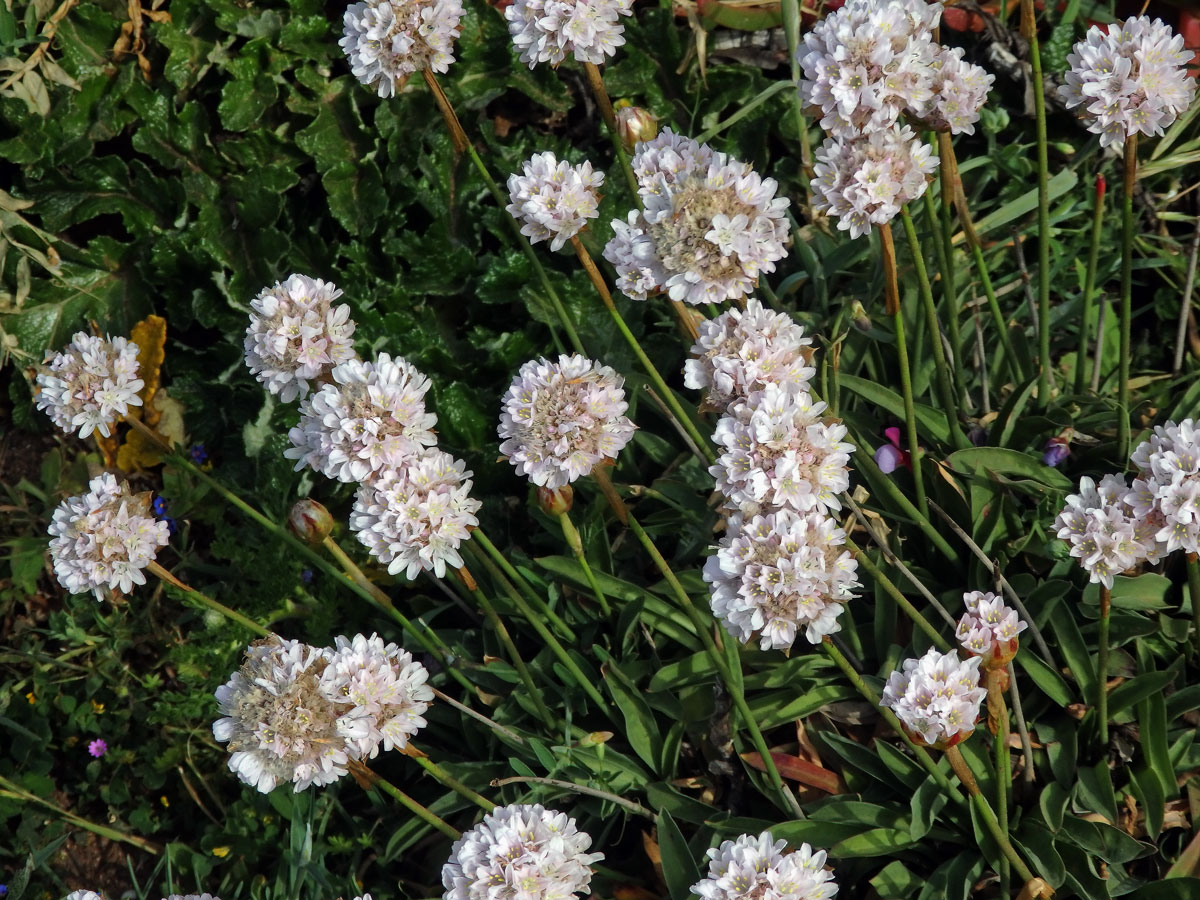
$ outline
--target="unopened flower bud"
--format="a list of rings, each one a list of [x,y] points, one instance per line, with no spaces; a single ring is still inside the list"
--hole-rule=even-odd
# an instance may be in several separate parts
[[[649,141],[658,135],[658,118],[644,108],[633,106],[624,106],[616,110],[616,118],[618,135],[627,150],[631,152],[637,143]]]
[[[538,487],[537,492],[538,502],[541,509],[549,515],[557,517],[569,512],[573,503],[573,488],[569,485],[556,488]]]
[[[1060,437],[1056,437],[1051,439],[1045,444],[1042,460],[1045,465],[1052,467],[1056,467],[1066,460],[1070,454],[1070,449],[1067,439]]]
[[[294,504],[288,516],[288,526],[296,536],[310,544],[319,544],[331,533],[334,523],[331,515],[323,505],[309,498],[305,498]]]

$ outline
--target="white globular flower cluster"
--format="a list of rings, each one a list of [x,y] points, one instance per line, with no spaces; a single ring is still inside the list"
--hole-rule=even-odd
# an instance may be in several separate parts
[[[354,324],[347,304],[333,305],[342,292],[334,284],[299,274],[292,274],[288,279],[262,291],[251,303],[250,321],[244,341],[245,360],[252,374],[285,403],[307,395],[315,382],[326,376],[333,367],[356,357],[353,345]]]
[[[376,637],[338,638],[335,648],[318,648],[272,635],[249,646],[243,664],[215,693],[223,716],[212,725],[215,739],[230,745],[229,767],[243,782],[266,794],[282,783],[291,783],[297,793],[311,785],[329,784],[346,774],[348,761],[374,757],[380,748],[403,747],[425,722],[422,716],[432,698],[425,669],[403,650]]]
[[[1186,419],[1177,424],[1169,421],[1163,426],[1156,426],[1150,438],[1135,449],[1130,460],[1140,470],[1127,499],[1135,517],[1148,520],[1158,526],[1154,536],[1161,546],[1161,555],[1181,549],[1188,553],[1200,553],[1200,428],[1193,419]]]
[[[360,82],[375,89],[380,97],[389,98],[400,91],[410,76],[427,68],[437,73],[445,73],[454,60],[453,47],[460,30],[460,21],[464,13],[461,0],[366,0],[350,4],[343,16],[344,35],[338,42],[350,61],[352,73]]]
[[[497,807],[455,842],[442,873],[445,900],[567,900],[588,890],[592,874],[591,865],[603,858],[603,854],[587,852],[591,844],[590,836],[578,830],[574,818],[536,804]]]
[[[673,300],[699,305],[737,299],[750,294],[761,274],[774,271],[775,263],[786,255],[788,198],[776,196],[778,185],[774,179],[760,177],[750,166],[665,129],[655,139],[638,145],[632,162],[644,211],[631,210],[626,221],[613,220],[614,236],[604,250],[604,257],[617,268],[617,288],[633,299],[645,300],[650,293],[665,292]]]
[[[360,542],[394,574],[403,572],[410,581],[421,571],[431,571],[438,577],[444,577],[447,565],[457,569],[464,564],[458,549],[479,523],[475,515],[482,503],[470,497],[472,472],[466,470],[463,462],[436,448],[430,448],[400,466],[384,470],[377,478],[359,487],[349,524]]]
[[[1140,133],[1147,135],[1159,134],[1191,105],[1197,85],[1185,68],[1192,62],[1192,52],[1186,49],[1184,39],[1160,20],[1142,16],[1104,26],[1093,26],[1067,57],[1069,68],[1058,94],[1069,108],[1075,108],[1087,122],[1088,130],[1099,135],[1102,147],[1120,144],[1128,137]]]
[[[1112,589],[1115,576],[1145,562],[1155,562],[1171,549],[1170,544],[1160,541],[1158,535],[1164,531],[1164,522],[1154,507],[1139,509],[1139,497],[1145,497],[1144,485],[1131,491],[1123,478],[1108,474],[1098,484],[1090,477],[1081,477],[1079,493],[1067,496],[1065,505],[1055,522],[1058,537],[1070,544],[1070,552],[1088,572],[1090,581]]]
[[[537,487],[558,488],[592,472],[599,465],[615,458],[632,437],[636,428],[625,414],[628,407],[623,388],[623,379],[612,369],[578,354],[560,356],[556,363],[543,358],[524,363],[503,399],[498,435],[502,440],[500,452]]]
[[[855,448],[843,440],[848,430],[840,421],[822,418],[827,404],[813,400],[809,394],[771,384],[732,404],[717,424],[713,440],[725,449],[709,470],[716,480],[716,486],[743,514],[754,515],[764,508],[788,508],[801,512],[815,511],[823,514],[842,508],[838,495],[849,486],[849,455]]]
[[[1019,647],[1019,634],[1027,629],[1027,624],[1020,619],[1016,611],[1005,604],[1002,598],[993,593],[976,591],[964,593],[963,597],[966,610],[960,619],[956,631],[956,636],[965,650],[972,654],[982,657],[984,667],[1005,666],[1015,655]]]
[[[979,717],[981,704],[987,690],[980,686],[980,657],[974,656],[964,661],[954,653],[942,653],[932,647],[921,659],[906,659],[901,670],[892,672],[884,688],[881,705],[891,709],[910,733],[932,747],[945,749],[958,743],[970,736]]]
[[[996,77],[979,66],[965,60],[963,48],[938,47],[932,60],[933,76],[931,87],[933,94],[924,115],[919,117],[924,124],[936,131],[971,134]]]
[[[744,644],[757,636],[762,650],[790,648],[802,629],[809,643],[819,644],[824,636],[841,630],[837,620],[844,603],[855,595],[857,562],[845,546],[846,534],[834,520],[815,512],[800,514],[785,508],[749,518],[734,514],[715,555],[709,557],[703,569],[703,579],[711,585],[711,604],[714,615]]]
[[[769,830],[757,835],[744,834],[708,851],[709,865],[707,876],[689,888],[702,900],[827,900],[837,894],[838,888],[832,872],[826,869],[826,851],[815,850],[806,842],[790,853],[785,853],[787,841],[775,839]]]
[[[621,19],[632,15],[632,0],[516,0],[504,10],[509,30],[521,60],[532,69],[539,63],[548,63],[556,67],[571,54],[580,63],[603,64],[625,41]]]
[[[87,890],[77,890],[68,894],[65,900],[105,900],[100,893]]]
[[[433,430],[437,416],[426,411],[424,398],[430,387],[430,380],[404,359],[381,353],[374,363],[354,359],[336,366],[331,373],[333,383],[324,385],[300,404],[300,423],[288,432],[293,446],[283,452],[286,457],[297,460],[296,471],[306,465],[332,479],[350,483],[367,481],[385,469],[402,465],[436,440]]]
[[[598,215],[598,190],[603,184],[605,174],[593,170],[589,162],[574,166],[565,161],[559,161],[553,153],[547,151],[536,154],[524,164],[522,173],[510,175],[507,184],[511,200],[506,211],[521,223],[521,230],[533,243],[549,240],[553,251],[558,250]]]
[[[919,140],[911,128],[906,125],[876,130],[857,138],[828,137],[817,151],[813,182],[813,210],[837,217],[839,230],[848,231],[853,239],[867,234],[873,226],[887,224],[897,215],[903,205],[921,197],[927,188],[927,177],[937,170],[938,162],[929,145]]]
[[[182,895],[172,894],[163,900],[221,900],[219,898],[207,893],[196,895],[197,894]]]
[[[48,530],[51,537],[49,547],[55,573],[60,584],[71,593],[83,593],[91,590],[99,600],[109,591],[130,592],[134,584],[145,584],[143,569],[153,561],[159,548],[166,545],[169,539],[168,524],[155,518],[151,511],[150,493],[132,494],[127,483],[119,482],[112,474],[104,473],[91,480],[87,493],[67,498],[55,510]]]
[[[106,339],[79,332],[74,335],[71,344],[63,351],[47,358],[48,367],[38,372],[36,380],[39,390],[36,396],[36,406],[47,413],[53,422],[65,432],[78,432],[80,438],[86,438],[96,431],[103,437],[111,437],[110,427],[118,416],[127,415],[129,406],[142,406],[142,400],[138,393],[145,385],[138,375],[138,346],[123,337]]]
[[[690,388],[707,390],[705,408],[724,411],[730,404],[772,383],[799,391],[805,390],[816,373],[811,365],[812,341],[788,315],[767,310],[756,297],[747,300],[745,309],[732,308],[715,318],[700,323],[696,342],[691,349],[692,358],[685,363],[684,373],[685,385]]]

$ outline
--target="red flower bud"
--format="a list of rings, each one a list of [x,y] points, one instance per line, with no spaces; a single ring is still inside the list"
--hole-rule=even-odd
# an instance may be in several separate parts
[[[537,492],[538,503],[541,509],[549,515],[557,517],[569,512],[573,502],[573,489],[569,484],[559,488],[538,487]]]
[[[1104,198],[1106,191],[1106,181],[1103,174],[1097,174],[1096,179],[1096,198],[1097,204],[1103,203]]]
[[[331,515],[323,505],[311,499],[305,498],[293,505],[288,517],[288,528],[300,539],[311,544],[319,544],[331,533],[334,523]]]

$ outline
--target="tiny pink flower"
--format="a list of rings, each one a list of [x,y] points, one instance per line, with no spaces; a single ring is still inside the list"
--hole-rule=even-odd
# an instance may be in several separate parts
[[[92,757],[99,758],[103,756],[107,750],[107,743],[102,739],[95,739],[88,744],[88,752]]]

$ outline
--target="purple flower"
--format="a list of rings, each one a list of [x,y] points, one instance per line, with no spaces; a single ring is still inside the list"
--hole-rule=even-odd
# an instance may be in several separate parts
[[[198,465],[202,465],[208,461],[208,453],[203,443],[196,443],[190,449],[189,454],[192,461]]]
[[[88,751],[90,755],[96,758],[102,757],[107,752],[107,745],[104,740],[99,738],[92,741],[88,744]]]
[[[300,575],[302,582],[307,585],[312,583],[314,576],[313,572],[309,567],[302,570]]]
[[[160,495],[156,495],[151,505],[151,510],[156,517],[167,524],[169,533],[173,537],[178,529],[177,521],[172,517],[167,514],[167,501]]]
[[[877,448],[874,455],[875,462],[883,474],[892,474],[901,464],[911,469],[911,462],[909,453],[900,448],[900,432],[898,427],[892,426],[883,431],[889,442]]]
[[[1052,467],[1056,467],[1066,460],[1070,454],[1070,449],[1066,440],[1060,437],[1056,437],[1049,440],[1045,446],[1042,460],[1045,465]]]

